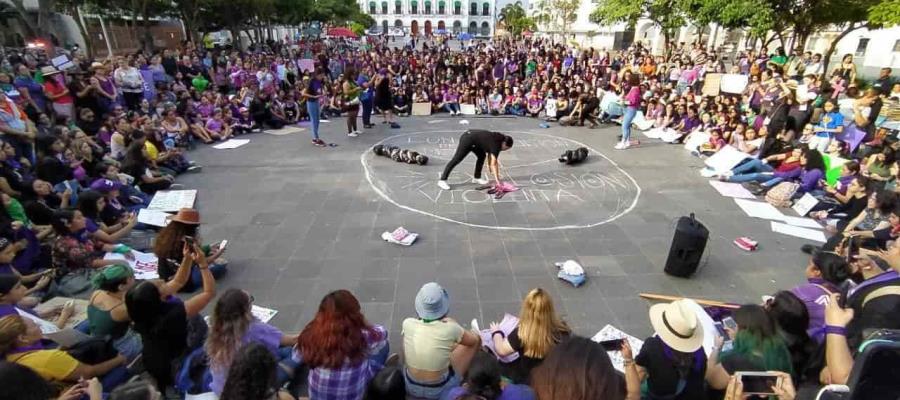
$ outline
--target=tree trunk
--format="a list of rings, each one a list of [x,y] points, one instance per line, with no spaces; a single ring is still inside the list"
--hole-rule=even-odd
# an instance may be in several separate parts
[[[829,46],[827,51],[824,53],[822,61],[823,69],[823,77],[827,77],[831,56],[832,56],[837,44],[846,36],[850,33],[858,29],[870,27],[868,23],[851,23],[837,36],[832,40]]]
[[[142,39],[141,37],[142,48],[145,52],[153,53],[154,49],[153,35],[151,34],[149,18],[149,7],[148,0],[142,0]]]
[[[87,27],[83,23],[83,17],[81,12],[80,7],[74,6],[70,12],[74,15],[74,19],[79,29],[79,31],[85,43],[85,47],[84,49],[85,53],[89,59],[94,59],[94,53],[91,39],[87,31]]]

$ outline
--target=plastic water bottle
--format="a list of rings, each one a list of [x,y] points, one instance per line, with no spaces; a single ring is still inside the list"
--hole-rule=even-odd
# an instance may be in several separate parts
[[[546,123],[540,123],[539,126],[541,128],[546,129],[550,127],[550,125]]]

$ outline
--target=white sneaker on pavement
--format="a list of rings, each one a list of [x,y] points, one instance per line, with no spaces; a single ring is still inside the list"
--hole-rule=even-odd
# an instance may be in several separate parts
[[[348,137],[357,137],[359,135],[358,132],[355,131],[347,133]]]
[[[450,187],[448,183],[444,180],[439,180],[437,184],[441,189],[446,190],[450,190]]]
[[[489,183],[490,182],[489,179],[485,178],[474,178],[473,177],[472,182],[480,185],[485,185]]]

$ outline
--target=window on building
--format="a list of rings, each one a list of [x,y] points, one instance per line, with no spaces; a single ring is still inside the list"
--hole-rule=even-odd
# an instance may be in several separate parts
[[[416,1],[412,1],[410,4],[410,13],[413,14],[417,14],[418,12],[418,2]]]
[[[376,3],[374,2],[370,2],[369,5],[369,14],[375,14],[377,13],[376,8]]]
[[[432,7],[431,2],[426,0],[424,6],[424,13],[427,14],[432,14]]]
[[[469,14],[472,15],[478,15],[478,7],[477,3],[474,3],[474,2],[470,4],[470,10]],[[477,30],[477,25],[476,28]]]
[[[438,6],[438,14],[442,14],[441,15],[445,14],[446,9],[445,2],[443,1],[439,1]]]
[[[388,14],[388,3],[386,2],[382,2],[381,5],[381,13],[384,14]]]
[[[868,38],[860,38],[855,53],[856,56],[864,56],[870,39]]]
[[[483,3],[482,15],[487,16],[491,15],[490,14],[490,4],[488,3]]]
[[[400,1],[396,1],[395,4],[395,9],[394,13],[397,14],[402,14],[402,2]]]
[[[459,1],[455,1],[454,4],[453,11],[454,15],[461,15],[461,2]]]

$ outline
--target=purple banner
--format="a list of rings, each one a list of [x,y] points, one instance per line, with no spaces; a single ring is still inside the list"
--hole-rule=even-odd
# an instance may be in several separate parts
[[[144,95],[145,99],[152,102],[156,96],[155,82],[153,74],[153,71],[147,70],[141,70],[140,72],[142,76],[144,82],[143,87]]]

